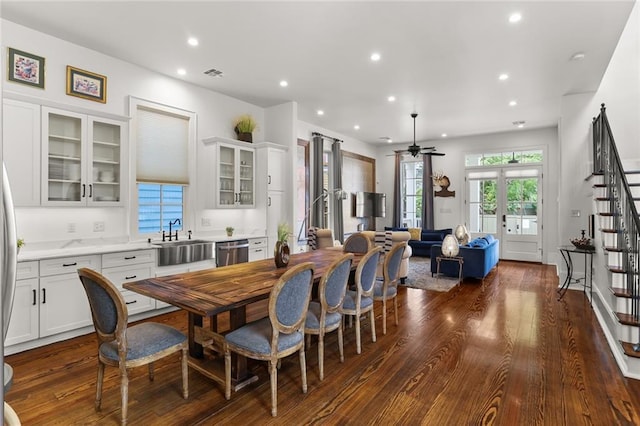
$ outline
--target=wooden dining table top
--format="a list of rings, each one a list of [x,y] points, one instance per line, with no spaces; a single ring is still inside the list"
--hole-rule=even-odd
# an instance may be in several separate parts
[[[287,267],[277,268],[272,258],[209,269],[146,279],[124,283],[124,288],[171,304],[203,317],[208,317],[268,298],[274,284],[289,268],[305,262],[313,262],[315,266],[314,271],[314,282],[318,282],[332,263],[344,254],[342,250],[330,249],[321,249],[307,252],[292,254]],[[364,254],[354,254],[352,268],[356,268]]]

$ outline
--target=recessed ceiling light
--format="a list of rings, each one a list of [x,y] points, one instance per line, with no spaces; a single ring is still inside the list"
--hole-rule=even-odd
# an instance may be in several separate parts
[[[361,129],[360,128],[360,126],[356,124],[355,126],[354,124],[354,129],[357,130]]]
[[[282,87],[286,87],[288,86],[288,82],[285,80],[281,80],[283,81],[280,81],[279,85]]]
[[[182,76],[186,75],[186,70],[182,68],[180,68],[177,70],[177,74],[181,75]]]
[[[523,128],[525,123],[525,121],[515,121],[514,120],[513,125],[519,128]]]
[[[187,42],[188,42],[189,45],[194,46],[198,46],[199,42],[197,38],[193,37],[190,37]]]
[[[503,74],[500,74],[498,78],[499,78],[500,81],[504,81],[508,79],[509,77],[509,75],[505,73],[501,73]]]
[[[511,14],[509,17],[509,22],[512,23],[516,23],[520,21],[522,19],[522,15],[519,13],[518,12]]]
[[[375,62],[379,61],[381,59],[381,55],[378,53],[372,53],[370,57],[371,60]]]
[[[570,58],[571,61],[579,61],[584,59],[585,58],[585,54],[582,52],[575,52]]]
[[[390,102],[394,102],[396,100],[395,96],[390,96],[386,99]]]
[[[442,133],[441,136],[442,138],[446,138],[448,136],[447,133]]]
[[[512,100],[508,103],[510,104],[508,105],[512,107],[517,105],[517,101],[516,100]]]
[[[321,116],[324,115],[324,111],[322,110],[317,110],[317,115]]]
[[[390,138],[387,138],[387,143],[391,143],[394,141]]]

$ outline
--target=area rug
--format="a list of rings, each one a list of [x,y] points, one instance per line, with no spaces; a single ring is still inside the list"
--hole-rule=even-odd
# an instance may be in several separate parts
[[[409,260],[409,267],[408,276],[403,285],[407,287],[442,292],[447,292],[458,285],[458,278],[449,277],[441,275],[440,278],[432,277],[430,266],[431,265],[430,258],[424,257],[411,257]]]

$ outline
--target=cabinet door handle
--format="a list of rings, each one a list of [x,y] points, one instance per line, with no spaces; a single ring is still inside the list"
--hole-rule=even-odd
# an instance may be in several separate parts
[[[268,184],[271,184],[271,175],[268,175]]]
[[[271,206],[271,197],[268,197],[268,206]]]
[[[77,262],[72,262],[74,263],[65,264],[61,265],[64,267],[75,266],[77,265]]]
[[[136,256],[132,256],[126,257],[125,255],[124,260],[131,260],[136,258]]]
[[[125,280],[133,279],[137,277],[137,275],[134,275],[130,276],[125,276]]]
[[[126,302],[124,303],[127,305],[133,304],[138,302],[137,301],[137,300],[132,300],[134,301]]]
[[[33,306],[35,306],[37,302],[36,301],[37,293],[35,289],[32,290],[33,294]]]
[[[255,252],[262,252],[262,249],[255,249]]]
[[[82,193],[81,197],[84,198],[85,196],[86,189],[86,185],[84,184],[82,184]]]
[[[89,185],[89,198],[92,198],[92,186],[94,185],[90,184]]]
[[[45,304],[46,302],[46,288],[43,288],[42,291],[43,298],[42,303]]]

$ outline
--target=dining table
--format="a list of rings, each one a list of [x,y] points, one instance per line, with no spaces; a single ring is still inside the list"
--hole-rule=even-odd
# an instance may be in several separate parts
[[[205,356],[204,347],[210,347],[221,353],[224,336],[217,329],[217,315],[229,312],[229,331],[236,329],[247,323],[246,309],[248,305],[268,299],[272,288],[281,276],[289,269],[304,262],[314,262],[313,282],[317,284],[333,262],[344,254],[341,249],[327,248],[292,254],[286,267],[277,267],[273,258],[254,261],[185,273],[150,278],[124,283],[124,288],[168,303],[188,312],[189,366],[219,383],[224,384],[223,369],[216,357]],[[247,369],[247,359],[242,356],[232,353],[232,385],[235,391],[258,379]],[[356,268],[364,254],[354,253],[352,269]],[[210,328],[203,328],[204,318],[209,318]]]

